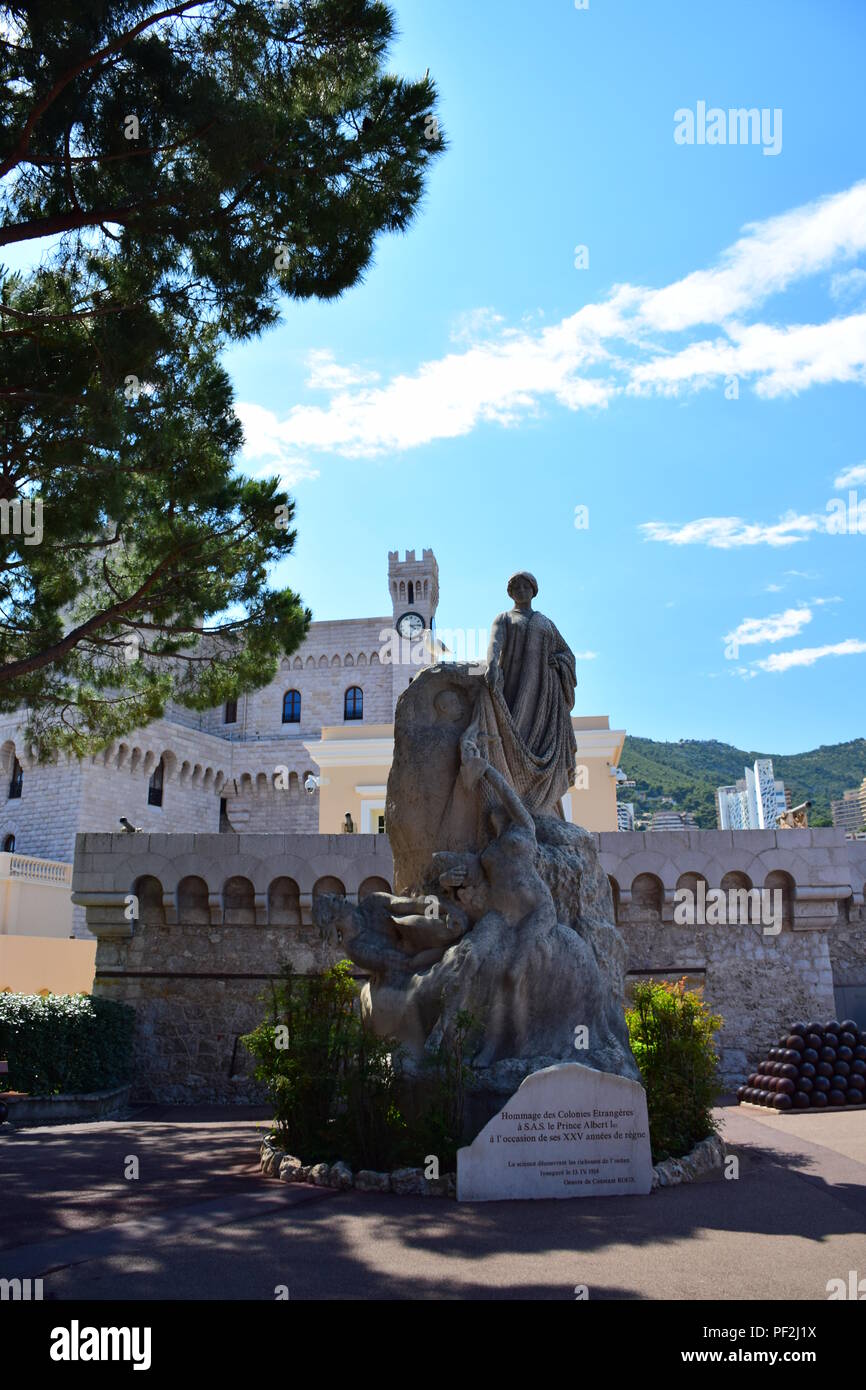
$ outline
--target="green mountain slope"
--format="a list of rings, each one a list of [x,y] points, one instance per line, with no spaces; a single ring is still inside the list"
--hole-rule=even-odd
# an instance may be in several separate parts
[[[692,812],[702,829],[716,828],[714,792],[719,785],[733,784],[758,757],[772,757],[775,773],[791,790],[794,805],[809,798],[813,803],[809,824],[831,823],[830,800],[840,798],[845,790],[859,785],[866,773],[866,739],[858,739],[793,755],[778,755],[770,752],[742,750],[714,740],[685,740],[678,742],[664,742],[628,735],[620,766],[637,784],[634,789],[621,789],[620,799],[635,802],[636,817],[648,816],[672,802],[675,809]]]

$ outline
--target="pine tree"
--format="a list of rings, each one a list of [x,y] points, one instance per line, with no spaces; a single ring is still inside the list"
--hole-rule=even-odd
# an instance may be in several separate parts
[[[430,160],[443,148],[431,80],[405,81],[383,66],[394,26],[388,8],[371,0],[205,0],[168,6],[141,0],[53,0],[0,6],[0,244],[20,267],[0,274],[0,709],[30,706],[32,736],[46,755],[58,745],[85,752],[160,715],[169,699],[200,709],[268,683],[282,654],[298,646],[311,617],[296,594],[270,588],[268,569],[293,548],[293,503],[274,481],[248,481],[233,468],[242,437],[219,352],[227,341],[249,338],[276,321],[284,300],[337,296],[363,276],[380,232],[404,230],[419,205]]]

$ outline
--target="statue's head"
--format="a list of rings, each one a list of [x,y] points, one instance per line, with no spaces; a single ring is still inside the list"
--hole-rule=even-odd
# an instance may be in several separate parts
[[[534,576],[529,571],[519,571],[512,575],[508,581],[507,590],[508,595],[517,603],[528,603],[538,594],[538,584]]]

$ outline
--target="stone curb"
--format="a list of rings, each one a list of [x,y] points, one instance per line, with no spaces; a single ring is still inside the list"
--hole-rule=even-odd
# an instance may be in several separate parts
[[[333,1164],[321,1163],[306,1165],[298,1158],[278,1147],[267,1137],[262,1141],[260,1153],[260,1169],[265,1176],[277,1177],[283,1182],[302,1182],[342,1190],[353,1189],[364,1192],[389,1192],[399,1195],[419,1195],[431,1197],[456,1197],[456,1173],[447,1173],[436,1179],[426,1179],[422,1168],[400,1168],[388,1173],[362,1169],[355,1173],[341,1160]]]
[[[721,1137],[717,1134],[713,1134],[698,1142],[690,1152],[681,1158],[664,1160],[653,1167],[652,1190],[694,1181],[702,1175],[722,1167],[726,1156],[726,1147]]]
[[[300,1159],[286,1153],[266,1137],[262,1142],[260,1162],[261,1172],[285,1182],[308,1182],[315,1185],[345,1190],[352,1188],[359,1191],[376,1192],[391,1192],[398,1195],[415,1195],[456,1197],[456,1175],[450,1172],[437,1179],[425,1179],[422,1168],[400,1168],[390,1173],[361,1170],[354,1174],[345,1163],[303,1165]],[[719,1135],[713,1134],[702,1140],[686,1155],[677,1159],[667,1159],[653,1167],[652,1191],[695,1181],[699,1177],[723,1166],[726,1154],[725,1144]]]

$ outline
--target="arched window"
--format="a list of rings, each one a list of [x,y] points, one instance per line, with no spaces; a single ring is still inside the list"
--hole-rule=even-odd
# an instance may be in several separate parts
[[[17,757],[14,757],[8,795],[9,799],[20,799],[22,795],[23,777],[23,769]]]
[[[410,580],[408,583],[408,602],[410,605],[414,603],[414,588],[413,581]]]
[[[237,699],[230,699],[225,702],[224,717],[224,724],[232,724],[237,722]]]
[[[363,693],[361,687],[353,686],[346,690],[344,700],[344,720],[361,720],[363,716]]]
[[[13,853],[15,849],[15,834],[10,834],[5,837],[3,844],[3,852],[9,853]]]
[[[161,757],[149,779],[147,801],[150,806],[162,807],[163,801],[164,762]]]
[[[283,701],[282,720],[283,723],[293,723],[300,722],[301,712],[301,693],[297,690],[289,690],[284,695]]]

